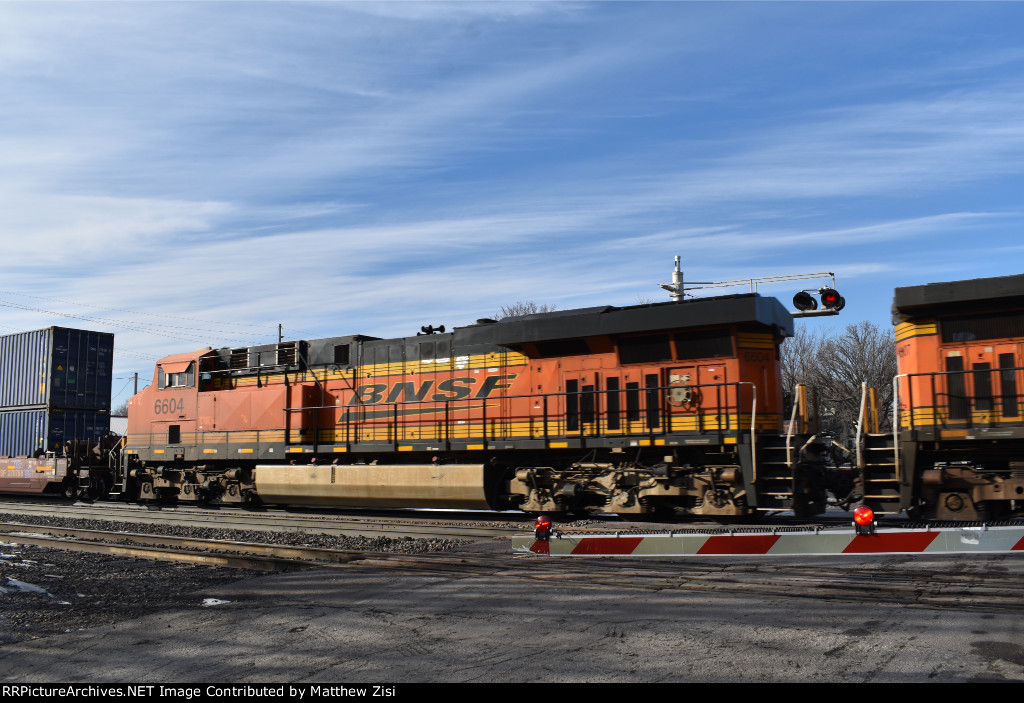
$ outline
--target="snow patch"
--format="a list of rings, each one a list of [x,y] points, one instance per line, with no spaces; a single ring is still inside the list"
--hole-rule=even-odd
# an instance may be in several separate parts
[[[44,589],[31,583],[23,582],[7,576],[7,585],[10,586],[23,593],[33,593],[43,595],[51,598],[54,597]]]

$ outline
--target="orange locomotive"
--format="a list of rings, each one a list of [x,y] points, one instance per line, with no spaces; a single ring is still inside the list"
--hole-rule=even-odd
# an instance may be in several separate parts
[[[942,520],[975,520],[999,517],[1024,500],[1024,374],[1024,275],[930,284],[896,289],[893,308],[900,376],[896,380],[899,416],[898,451],[893,462],[898,466],[899,505],[913,515]]]
[[[777,301],[755,293],[624,307],[597,307],[480,321],[447,333],[425,326],[423,335],[394,339],[352,336],[174,355],[158,362],[152,385],[130,400],[124,488],[127,495],[144,499],[416,507],[517,508],[533,512],[585,511],[741,517],[755,510],[786,510],[812,515],[825,509],[826,489],[845,496],[846,487],[831,484],[822,460],[824,448],[810,435],[783,436],[778,344],[792,333],[792,316]]]

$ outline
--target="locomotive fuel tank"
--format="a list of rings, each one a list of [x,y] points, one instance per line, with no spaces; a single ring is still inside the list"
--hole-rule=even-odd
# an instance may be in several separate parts
[[[254,470],[256,491],[264,503],[297,503],[359,507],[489,509],[493,508],[484,492],[486,467],[481,464],[431,464],[362,464],[318,465],[258,464]]]

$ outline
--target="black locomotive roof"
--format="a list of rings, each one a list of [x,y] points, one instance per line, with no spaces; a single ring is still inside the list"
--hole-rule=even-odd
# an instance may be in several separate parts
[[[1016,305],[1024,305],[1024,274],[1007,276],[934,283],[894,289],[893,315],[896,320],[933,313],[954,313],[968,311],[981,312],[985,309],[1010,307]]]
[[[688,300],[618,307],[602,306],[538,313],[493,320],[482,320],[475,324],[457,328],[447,333],[388,339],[358,335],[299,341],[299,355],[310,365],[355,363],[357,356],[345,353],[339,358],[338,349],[356,343],[371,348],[418,345],[435,341],[440,346],[424,353],[445,356],[450,353],[462,354],[495,351],[498,347],[515,348],[524,343],[568,340],[607,335],[637,334],[693,328],[718,327],[731,324],[760,325],[781,337],[791,337],[793,333],[793,318],[777,299],[748,293]],[[261,362],[260,353],[277,351],[279,346],[271,344],[240,349],[225,348],[217,351],[223,368],[232,368],[232,373],[254,373]],[[280,365],[278,353],[264,355],[269,366]]]
[[[621,307],[605,306],[541,313],[505,318],[496,322],[485,322],[455,329],[456,338],[471,343],[489,343],[505,346],[542,341],[724,325],[734,323],[757,323],[777,330],[782,337],[793,335],[793,319],[789,312],[774,298],[763,297],[755,293],[696,299],[680,302],[669,302]]]

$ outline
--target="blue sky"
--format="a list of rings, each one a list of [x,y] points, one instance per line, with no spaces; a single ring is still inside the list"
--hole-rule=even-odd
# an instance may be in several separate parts
[[[115,375],[150,377],[157,357],[196,348],[275,341],[279,323],[288,339],[359,333],[385,337],[412,334],[424,324],[462,325],[495,313],[503,304],[530,299],[564,308],[662,299],[676,254],[691,280],[719,280],[833,270],[848,304],[841,317],[806,323],[833,326],[867,319],[886,325],[894,286],[1023,272],[1024,3],[940,2],[593,2],[336,2],[0,2],[0,334],[61,324],[117,333]],[[788,301],[798,285],[762,288]],[[114,403],[127,396],[119,380]]]

